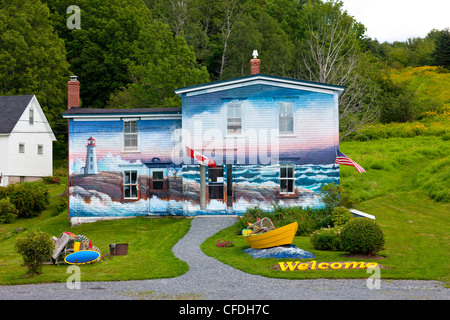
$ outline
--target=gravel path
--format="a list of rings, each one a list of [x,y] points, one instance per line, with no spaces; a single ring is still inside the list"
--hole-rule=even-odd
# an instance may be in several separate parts
[[[296,280],[274,279],[248,274],[235,269],[205,255],[200,248],[200,244],[207,238],[237,221],[235,217],[197,217],[192,220],[192,227],[185,237],[174,246],[173,251],[176,256],[189,264],[190,268],[188,272],[176,278],[138,281],[98,282],[81,282],[81,289],[68,289],[66,284],[48,284],[32,285],[0,286],[0,300],[54,300],[75,300],[79,299],[100,300],[176,299],[241,300],[345,300],[450,300],[450,289],[446,289],[443,283],[437,281],[381,280],[381,289],[368,289],[367,284],[367,279],[345,280],[330,280],[326,279],[308,280]]]

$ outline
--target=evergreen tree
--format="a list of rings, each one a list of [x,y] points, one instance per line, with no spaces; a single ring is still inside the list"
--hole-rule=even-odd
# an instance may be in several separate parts
[[[435,44],[435,48],[432,54],[432,57],[434,65],[441,66],[448,69],[450,68],[450,28],[445,29],[440,31],[436,33]]]

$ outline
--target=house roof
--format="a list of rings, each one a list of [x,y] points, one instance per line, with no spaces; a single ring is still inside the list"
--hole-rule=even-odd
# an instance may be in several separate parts
[[[14,128],[23,113],[29,104],[34,95],[21,95],[17,96],[0,96],[0,134],[10,134]]]
[[[295,89],[311,91],[317,91],[327,93],[337,92],[340,96],[346,88],[341,86],[327,84],[296,79],[262,74],[253,75],[230,79],[192,86],[176,89],[173,91],[181,98],[183,94],[194,95],[208,93],[216,91],[232,89],[238,86],[261,84],[271,85],[294,88]]]
[[[110,114],[114,113],[125,114],[135,114],[158,113],[174,113],[181,112],[181,107],[163,108],[144,108],[124,109],[120,109],[114,108],[115,109],[104,108],[98,108],[96,109],[92,108],[72,107],[72,108],[62,113],[65,115],[76,114]]]
[[[110,109],[106,108],[104,109],[100,109],[76,107],[72,107],[72,108],[62,113],[64,118],[69,118],[77,116],[90,116],[113,115],[121,115],[130,116],[137,115],[160,114],[181,114],[181,107],[161,108],[146,108],[124,109]]]

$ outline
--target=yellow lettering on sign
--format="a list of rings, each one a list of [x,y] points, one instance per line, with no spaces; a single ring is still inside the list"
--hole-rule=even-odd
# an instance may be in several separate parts
[[[374,268],[378,266],[378,264],[373,262],[369,263],[351,261],[353,262],[334,262],[330,263],[326,262],[317,263],[316,261],[312,261],[309,263],[300,263],[300,261],[293,262],[278,262],[279,266],[282,271],[294,271],[295,269],[300,270],[326,270],[330,268],[334,270],[347,269],[365,269]]]
[[[345,269],[348,269],[352,264],[352,268],[355,269],[358,267],[358,263],[360,269],[364,269],[365,268],[364,263],[365,262],[346,262],[345,264],[344,262]]]
[[[370,268],[374,268],[377,267],[378,264],[376,263],[367,263],[365,267],[368,269]]]
[[[307,263],[303,263],[298,266],[298,270],[307,270],[309,266]]]
[[[328,269],[329,265],[328,263],[320,263],[318,266],[319,269],[323,270]]]
[[[293,266],[293,262],[286,262],[287,266],[282,262],[279,262],[280,267],[282,271],[286,271],[288,268],[290,271],[294,271],[296,267],[297,267],[300,262],[298,261],[297,260]]]
[[[331,263],[330,266],[332,269],[337,270],[342,268],[342,264],[340,263],[338,263],[334,262],[336,263]]]

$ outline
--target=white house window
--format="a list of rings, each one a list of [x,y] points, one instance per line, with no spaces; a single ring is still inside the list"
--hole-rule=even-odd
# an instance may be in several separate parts
[[[124,171],[124,198],[127,199],[137,199],[138,197],[138,188],[137,171],[133,170],[128,170],[130,171]]]
[[[292,134],[294,126],[293,121],[293,103],[291,102],[281,102],[280,100],[279,105],[279,132],[283,134]]]
[[[239,102],[231,102],[227,104],[227,133],[232,134],[238,134],[242,132],[242,120],[241,103]]]
[[[280,194],[294,194],[294,165],[292,164],[280,164]]]
[[[136,150],[138,146],[138,136],[137,125],[137,121],[125,121],[124,124],[124,146],[125,150]]]
[[[37,151],[38,155],[43,155],[43,145],[38,145],[37,147]]]
[[[34,111],[33,109],[29,109],[29,124],[32,125],[34,124]]]
[[[25,144],[23,143],[19,143],[19,153],[25,153]]]

